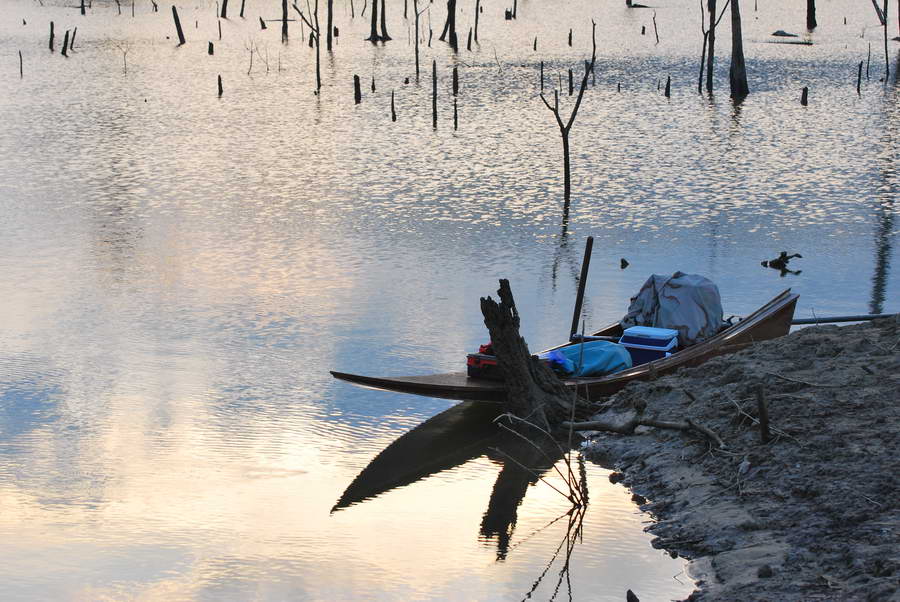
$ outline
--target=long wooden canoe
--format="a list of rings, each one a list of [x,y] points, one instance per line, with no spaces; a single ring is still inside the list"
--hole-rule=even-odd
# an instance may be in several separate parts
[[[569,387],[576,388],[583,398],[596,399],[612,394],[634,380],[642,380],[672,372],[681,367],[697,365],[713,357],[737,351],[754,342],[777,338],[789,332],[798,296],[787,289],[748,316],[709,339],[664,358],[601,377],[571,378],[562,381]],[[503,402],[506,396],[505,382],[468,377],[465,371],[415,376],[377,377],[330,371],[335,378],[370,388],[439,398]],[[613,323],[590,336],[621,336],[622,329],[619,323]],[[556,349],[572,343],[565,343],[549,349]]]

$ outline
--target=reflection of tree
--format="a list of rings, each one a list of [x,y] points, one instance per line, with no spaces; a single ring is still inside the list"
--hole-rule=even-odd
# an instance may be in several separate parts
[[[551,287],[554,292],[557,286],[557,282],[560,265],[564,263],[571,277],[576,291],[579,287],[580,283],[580,265],[578,262],[579,256],[576,248],[570,245],[568,229],[568,207],[565,207],[564,212],[561,231],[551,266]],[[587,314],[590,303],[589,299],[584,299],[581,315]]]
[[[560,556],[560,552],[565,550],[555,586],[549,600],[555,599],[564,579],[567,586],[568,597],[571,602],[573,598],[570,577],[570,561],[576,543],[582,541],[583,530],[583,522],[586,506],[573,507],[569,512],[563,515],[568,518],[566,532],[541,574],[537,577],[530,590],[523,599],[530,598],[540,585],[547,574]]]
[[[876,314],[883,312],[892,248],[892,237],[894,218],[893,198],[888,198],[878,205],[878,224],[875,239],[876,246],[875,263],[875,270],[872,280],[872,293],[869,310]]]
[[[138,205],[134,188],[136,179],[133,158],[120,150],[128,147],[135,138],[127,115],[114,111],[105,111],[91,126],[99,133],[94,141],[96,167],[92,172],[88,183],[91,194],[88,210],[91,220],[95,256],[102,266],[104,275],[111,276],[104,284],[120,284],[134,267],[138,244],[144,235],[144,227],[138,211]]]
[[[872,290],[869,309],[871,313],[883,313],[891,259],[894,222],[894,199],[896,192],[895,182],[897,177],[895,158],[896,154],[894,131],[896,124],[896,97],[898,80],[895,69],[894,87],[886,92],[885,117],[886,121],[884,129],[881,174],[884,192],[878,195],[876,213],[877,222],[875,234],[875,266],[872,281]],[[896,61],[900,66],[900,53]]]
[[[369,500],[395,488],[405,486],[484,455],[502,466],[496,480],[481,523],[480,534],[484,541],[497,540],[497,560],[503,560],[514,546],[510,545],[518,517],[517,512],[530,486],[542,480],[541,486],[552,487],[573,502],[569,510],[543,528],[549,527],[566,515],[570,520],[566,536],[566,559],[563,569],[568,572],[568,563],[587,503],[586,473],[583,460],[579,457],[577,474],[570,454],[554,441],[538,444],[509,429],[499,430],[497,426],[501,406],[482,402],[463,402],[428,420],[400,437],[375,457],[347,488],[333,508],[332,512]],[[558,472],[560,486],[545,480],[545,472]],[[561,470],[557,463],[565,456],[567,461]],[[560,554],[561,545],[551,562]]]
[[[498,560],[505,560],[517,519],[517,510],[525,496],[528,487],[537,483],[543,473],[549,470],[563,455],[556,446],[532,446],[526,442],[515,439],[512,435],[507,435],[498,446],[492,449],[488,456],[502,463],[502,468],[495,482],[486,512],[483,517],[480,531],[482,536],[488,539],[496,538],[498,550],[497,555]]]
[[[579,475],[572,468],[571,441],[567,451],[544,431],[536,427],[523,430],[522,425],[529,424],[520,420],[514,425],[521,428],[516,432],[499,421],[506,433],[499,446],[490,450],[500,457],[503,467],[496,480],[488,506],[482,520],[481,533],[487,539],[497,538],[498,546],[497,560],[504,560],[510,549],[510,542],[517,518],[517,509],[523,500],[528,487],[540,480],[570,502],[573,506],[568,513],[583,512],[588,500],[586,477],[583,461],[579,456]],[[558,486],[545,479],[543,474],[554,469],[560,478]],[[557,465],[558,461],[565,457],[565,474]],[[523,432],[530,433],[539,443],[526,437]]]

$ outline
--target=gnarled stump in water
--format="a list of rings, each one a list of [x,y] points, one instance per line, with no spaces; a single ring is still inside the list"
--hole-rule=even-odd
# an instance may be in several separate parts
[[[508,389],[506,407],[507,411],[548,431],[552,431],[561,423],[571,419],[573,403],[576,409],[576,418],[590,414],[590,404],[578,398],[574,392],[568,389],[550,368],[532,356],[524,339],[519,333],[520,320],[507,279],[501,279],[498,291],[499,304],[490,297],[481,298],[481,307],[485,324],[489,331],[494,352]]]

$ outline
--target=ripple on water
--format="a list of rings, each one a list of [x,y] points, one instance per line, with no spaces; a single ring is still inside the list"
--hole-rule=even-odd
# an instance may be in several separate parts
[[[416,82],[408,22],[389,9],[390,44],[366,44],[368,23],[338,8],[339,43],[333,55],[323,54],[323,90],[313,95],[314,57],[293,20],[288,44],[280,44],[278,26],[261,31],[256,14],[217,20],[213,1],[179,6],[189,43],[176,48],[170,11],[96,3],[83,18],[59,0],[10,1],[0,28],[0,54],[23,54],[24,78],[7,78],[0,98],[0,343],[0,542],[2,598],[279,598],[485,599],[525,595],[563,540],[567,502],[543,483],[525,486],[501,561],[501,533],[482,528],[503,464],[493,451],[330,515],[344,489],[391,441],[453,404],[356,388],[332,379],[329,370],[398,375],[462,369],[465,354],[487,340],[476,300],[494,292],[498,277],[511,279],[528,344],[543,349],[565,337],[586,235],[596,238],[584,314],[588,327],[617,319],[649,273],[699,272],[718,281],[728,313],[745,314],[788,285],[801,294],[799,315],[887,310],[900,291],[890,264],[896,231],[897,88],[877,82],[883,63],[873,52],[871,77],[856,95],[855,67],[880,40],[872,15],[846,0],[823,4],[811,47],[770,44],[770,32],[797,24],[798,10],[785,2],[745,15],[745,44],[752,94],[737,107],[726,96],[727,54],[717,61],[715,96],[695,94],[700,15],[696,4],[680,0],[656,8],[657,45],[649,12],[578,2],[548,11],[521,2],[514,22],[485,5],[478,45],[455,56],[443,43],[422,41],[422,77]],[[573,594],[620,599],[625,588],[659,600],[685,596],[691,587],[671,579],[683,566],[650,547],[643,516],[597,466],[587,466],[592,501],[572,561]],[[598,62],[572,132],[572,200],[562,203],[559,129],[540,98],[542,61],[546,98],[561,81],[560,105],[568,112],[567,69],[579,70],[590,49],[588,15],[597,21]],[[783,249],[803,253],[800,276],[783,278],[758,264]],[[46,48],[50,20],[59,34],[78,25],[78,44],[67,60]],[[431,60],[438,65],[438,128],[431,124]],[[452,67],[459,73],[458,129],[453,129]],[[352,103],[353,74],[365,83],[362,104]],[[460,32],[472,25],[473,11],[462,9]],[[797,102],[803,85],[811,89],[808,107]],[[665,99],[660,88],[671,76],[672,96]],[[556,585],[553,567],[540,588]],[[389,120],[392,91],[399,120]]]

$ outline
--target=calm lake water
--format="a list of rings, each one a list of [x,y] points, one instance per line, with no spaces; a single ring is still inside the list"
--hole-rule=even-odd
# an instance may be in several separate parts
[[[83,17],[74,2],[5,0],[0,26],[0,599],[522,599],[547,569],[532,597],[620,601],[630,587],[645,601],[683,597],[693,589],[682,562],[651,548],[644,516],[599,465],[584,466],[591,501],[563,577],[569,503],[546,484],[512,476],[505,456],[477,445],[471,459],[450,458],[441,472],[331,513],[344,490],[384,447],[454,402],[364,390],[331,379],[329,369],[395,376],[461,369],[465,354],[487,340],[477,300],[496,291],[498,277],[511,279],[527,341],[537,350],[566,338],[585,238],[596,239],[584,315],[589,329],[621,317],[631,296],[651,273],[696,272],[719,283],[728,313],[746,314],[785,287],[799,292],[798,317],[899,310],[900,279],[890,265],[897,236],[898,44],[889,42],[890,76],[886,84],[882,33],[872,7],[855,0],[819,1],[818,30],[807,36],[803,1],[743,2],[745,50],[751,95],[737,108],[728,97],[729,24],[722,20],[714,97],[695,93],[702,30],[696,1],[661,0],[651,9],[627,9],[622,1],[517,2],[517,20],[503,20],[504,4],[483,1],[478,44],[465,50],[476,3],[459,0],[460,54],[438,41],[446,8],[422,3],[422,77],[415,81],[413,6],[388,0],[389,43],[372,46],[363,1],[334,3],[339,36],[333,54],[322,51],[322,91],[315,96],[314,53],[304,41],[310,29],[292,20],[289,43],[281,44],[278,22],[261,31],[258,20],[281,17],[278,0],[246,0],[245,20],[232,0],[228,20],[217,20],[215,2],[189,0],[177,5],[188,43],[178,48],[170,4],[115,2],[96,0]],[[562,204],[561,144],[554,118],[539,99],[541,60],[546,93],[562,84],[561,106],[568,112],[567,69],[579,72],[590,53],[590,18],[597,22],[597,65],[571,133],[573,196],[567,215]],[[759,265],[784,250],[802,253],[785,276]],[[438,68],[438,127],[431,125],[431,60]],[[798,33],[813,45],[773,43],[776,28]],[[451,67],[459,67],[458,128],[454,130]],[[61,57],[64,31],[76,28],[75,50]],[[363,103],[354,106],[353,74],[362,79]],[[48,50],[49,22],[55,23],[56,52]],[[864,61],[861,94],[855,90],[858,62]],[[799,104],[801,87],[810,88],[809,106]]]

